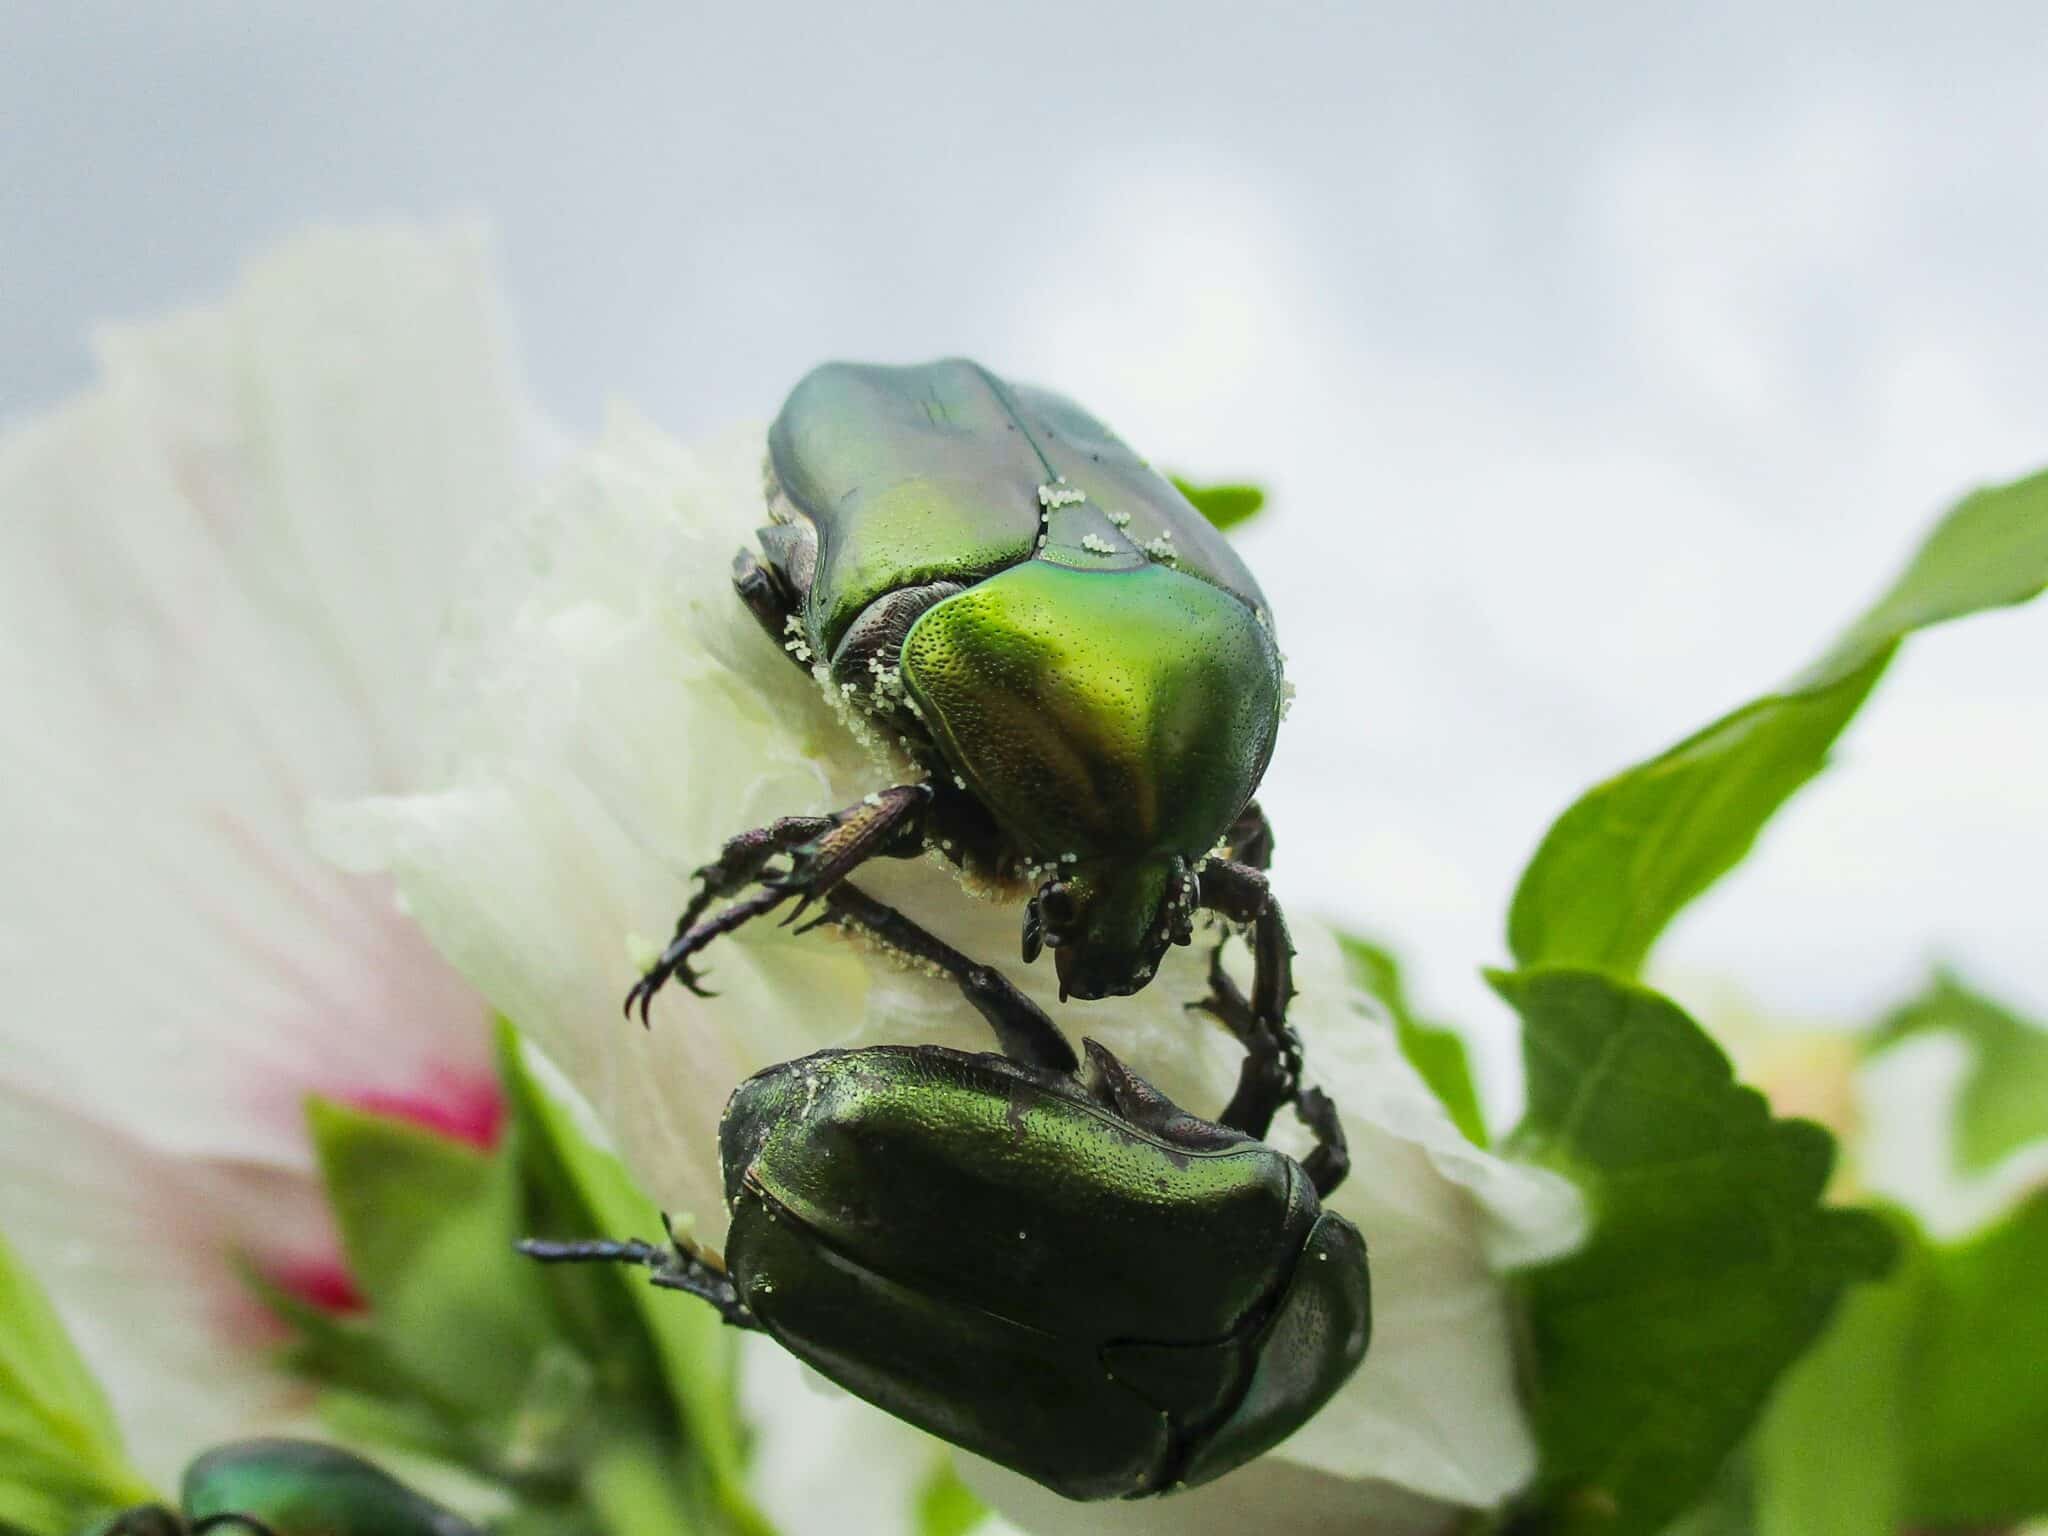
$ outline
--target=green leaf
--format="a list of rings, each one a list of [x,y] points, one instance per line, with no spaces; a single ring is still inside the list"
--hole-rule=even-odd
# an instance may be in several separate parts
[[[915,1526],[916,1536],[965,1536],[988,1517],[989,1511],[958,1476],[950,1457],[942,1455],[931,1477],[919,1493]]]
[[[1700,1497],[1690,1508],[1660,1531],[1660,1536],[1760,1536],[1755,1499],[1754,1479],[1749,1458],[1739,1450],[1724,1462]]]
[[[1793,682],[1728,714],[1688,739],[1587,792],[1553,824],[1524,873],[1510,908],[1508,942],[1519,964],[1597,967],[1625,977],[1636,974],[1657,937],[1680,910],[1742,859],[1777,808],[1825,766],[1830,748],[1876,683],[1903,637],[1917,629],[1992,607],[2022,603],[2048,586],[2048,472],[1964,498],[1938,525],[1896,582],[1817,663]]]
[[[1479,1146],[1488,1145],[1488,1136],[1462,1036],[1447,1026],[1424,1020],[1413,1008],[1406,993],[1399,962],[1389,949],[1360,937],[1340,933],[1339,941],[1355,983],[1383,1006],[1395,1024],[1399,1046],[1465,1136]]]
[[[2041,1190],[1982,1235],[1934,1252],[1911,1350],[1906,1394],[1912,1410],[1910,1524],[1921,1528],[1994,1527],[2048,1515],[2048,1347],[2048,1190]]]
[[[316,1099],[308,1107],[309,1126],[350,1269],[371,1304],[371,1325],[394,1361],[414,1381],[477,1425],[504,1424],[517,1412],[551,1325],[537,1275],[510,1248],[518,1233],[519,1194],[513,1157],[490,1155],[401,1121]]]
[[[729,1530],[744,1536],[773,1536],[773,1528],[753,1505],[744,1482],[744,1437],[736,1402],[736,1347],[730,1332],[709,1306],[651,1287],[637,1271],[607,1266],[592,1270],[620,1291],[638,1318],[682,1425],[685,1443],[704,1466],[709,1494]],[[515,1112],[555,1171],[549,1176],[565,1220],[576,1222],[573,1229],[531,1235],[568,1237],[657,1235],[659,1217],[614,1155],[596,1146],[579,1131],[569,1110],[538,1080],[514,1029],[501,1023],[499,1041],[500,1071]]]
[[[117,1426],[102,1391],[39,1285],[7,1245],[0,1241],[0,1521],[43,1536],[65,1536],[97,1510],[151,1502],[157,1496],[126,1460]]]
[[[1766,696],[1726,716],[1693,737],[1588,792],[1554,823],[1522,877],[1510,907],[1509,944],[1519,964],[1593,967],[1632,978],[1670,919],[1745,856],[1772,813],[1824,766],[1831,746],[1880,677],[1891,652],[1883,652],[1855,671],[1822,686]]]
[[[2048,1137],[2048,1030],[2016,1015],[1993,1000],[1969,989],[1946,971],[1937,975],[1922,993],[1893,1012],[1869,1039],[1873,1052],[1920,1034],[1954,1032],[1971,1046],[1974,1059],[1964,1084],[1953,1125],[1954,1150],[1961,1168],[1983,1172],[2023,1146]]]
[[[1875,1536],[1900,1530],[2004,1528],[2048,1515],[2048,1370],[2048,1192],[2043,1190],[1989,1229],[1960,1244],[1940,1245],[1925,1239],[1902,1214],[1894,1219],[1906,1258],[1888,1281],[1852,1294],[1819,1346],[1789,1374],[1758,1439],[1759,1536]]]
[[[1938,524],[1891,587],[1844,635],[1814,671],[1840,673],[1861,665],[1862,659],[1913,631],[1992,608],[2025,603],[2048,588],[2048,470],[1999,487],[1980,489],[1961,500]]]
[[[629,1287],[640,1278],[611,1266],[565,1264],[534,1267],[564,1330],[594,1365],[599,1388],[636,1422],[667,1434],[678,1433],[681,1425],[662,1370],[658,1346]],[[498,1044],[500,1076],[517,1136],[523,1201],[521,1236],[572,1240],[596,1234],[598,1220],[568,1159],[575,1154],[563,1138],[577,1135],[549,1096],[529,1077],[515,1033],[501,1024]]]
[[[1177,489],[1219,530],[1227,530],[1249,519],[1262,509],[1266,493],[1258,486],[1243,483],[1201,486],[1177,476],[1169,476]]]
[[[1593,1225],[1586,1244],[1568,1258],[1518,1275],[1531,1374],[1530,1409],[1542,1457],[1537,1489],[1514,1525],[1523,1532],[1648,1536],[1691,1505],[1752,1425],[1778,1375],[1812,1343],[1848,1284],[1883,1273],[1895,1246],[1884,1224],[1871,1213],[1824,1209],[1820,1203],[1835,1151],[1828,1133],[1807,1121],[1773,1119],[1762,1096],[1735,1083],[1725,1055],[1681,1009],[1657,993],[1593,971],[1541,970],[1492,976],[1495,987],[1523,1017],[1528,1110],[1509,1150],[1574,1177],[1586,1194]]]
[[[1927,1280],[1924,1252],[1911,1220],[1899,1215],[1894,1228],[1902,1257],[1889,1278],[1851,1291],[1817,1345],[1789,1371],[1768,1410],[1754,1447],[1757,1536],[1885,1536],[1906,1527],[1910,1496],[1907,1459],[1913,1432],[1908,1394],[1909,1340]]]

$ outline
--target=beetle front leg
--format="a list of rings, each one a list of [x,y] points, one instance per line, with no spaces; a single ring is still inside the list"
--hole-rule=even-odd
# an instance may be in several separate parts
[[[1281,910],[1272,897],[1266,876],[1248,865],[1212,859],[1201,867],[1199,905],[1236,924],[1248,926],[1254,959],[1253,987],[1248,1000],[1232,984],[1227,995],[1221,985],[1229,980],[1220,963],[1221,947],[1211,959],[1212,1003],[1229,1005],[1235,993],[1234,1019],[1215,1008],[1210,1008],[1248,1038],[1248,1048],[1280,1057],[1297,1085],[1300,1072],[1300,1044],[1285,1024],[1286,1009],[1294,993],[1291,976],[1292,945]],[[1292,1083],[1280,1102],[1293,1096]]]
[[[652,998],[673,977],[694,992],[703,997],[702,979],[688,961],[715,939],[795,896],[799,899],[790,921],[866,860],[898,851],[919,841],[923,812],[933,793],[927,784],[897,785],[829,817],[789,817],[729,840],[718,859],[696,872],[702,885],[679,919],[674,936],[656,962],[628,993],[623,1007],[630,1017],[637,1003],[643,1023],[648,1021]],[[763,888],[709,919],[703,916],[711,902],[759,879]],[[791,855],[791,869],[778,875],[765,874],[771,860],[780,852]]]
[[[1255,988],[1268,1005],[1256,1009],[1222,967],[1227,934],[1219,938],[1210,954],[1210,995],[1192,1006],[1221,1020],[1246,1047],[1247,1058],[1224,1122],[1262,1138],[1277,1110],[1296,1094],[1300,1073],[1300,1046],[1292,1032],[1270,1021],[1282,1020],[1291,989],[1289,961],[1292,951],[1282,922],[1277,935],[1255,936]],[[1212,860],[1203,867],[1204,905],[1242,923],[1256,923],[1269,908],[1279,917],[1262,875],[1270,866],[1275,841],[1271,825],[1256,801],[1247,803],[1223,840],[1233,856],[1230,861]],[[1265,994],[1278,988],[1278,1007]]]
[[[1297,1113],[1315,1138],[1316,1147],[1301,1163],[1319,1197],[1327,1197],[1343,1182],[1350,1168],[1348,1143],[1334,1102],[1319,1089],[1303,1089],[1296,1098]]]
[[[1017,1061],[1062,1073],[1074,1073],[1079,1062],[1070,1044],[1043,1011],[995,968],[975,962],[907,917],[851,885],[841,883],[824,896],[832,914],[826,920],[866,930],[887,947],[911,959],[937,966],[953,979],[964,997],[989,1023],[1004,1054]]]
[[[741,832],[728,840],[717,859],[692,873],[700,887],[677,920],[673,937],[680,939],[694,928],[714,901],[731,896],[759,877],[772,859],[830,831],[835,822],[831,816],[796,816],[780,818],[766,827]],[[684,965],[677,970],[684,985],[701,996],[698,977]]]
[[[642,1265],[651,1271],[650,1282],[657,1287],[681,1291],[708,1302],[728,1325],[758,1331],[762,1325],[740,1297],[737,1287],[722,1266],[671,1233],[670,1245],[662,1247],[638,1239],[559,1242],[529,1239],[517,1243],[518,1252],[542,1262],[616,1262]]]
[[[1221,944],[1210,954],[1210,994],[1187,1007],[1209,1014],[1225,1025],[1245,1048],[1238,1086],[1217,1122],[1264,1140],[1276,1113],[1298,1094],[1302,1061],[1299,1041],[1284,1026],[1278,1032],[1260,1019],[1251,1002],[1223,966]]]

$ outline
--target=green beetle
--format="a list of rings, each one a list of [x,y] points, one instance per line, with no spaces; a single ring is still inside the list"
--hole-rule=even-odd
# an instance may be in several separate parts
[[[736,1089],[721,1120],[721,1157],[732,1220],[725,1263],[684,1243],[527,1241],[522,1250],[542,1260],[615,1260],[649,1265],[654,1283],[708,1299],[731,1324],[765,1331],[832,1380],[897,1416],[1076,1499],[1147,1496],[1208,1481],[1264,1452],[1312,1416],[1358,1367],[1369,1341],[1370,1289],[1364,1241],[1352,1223],[1323,1208],[1305,1168],[1272,1147],[1184,1112],[1091,1040],[1085,1077],[930,1045],[827,1051],[765,1070]]]
[[[251,1533],[255,1536],[483,1536],[476,1526],[418,1494],[366,1460],[328,1444],[285,1439],[259,1439],[225,1445],[197,1458],[185,1471],[180,1492],[181,1513],[152,1504],[125,1511],[96,1528],[92,1536],[200,1536],[211,1531]]]
[[[1270,613],[1260,589],[1228,543],[1179,491],[1092,417],[1063,396],[1006,382],[970,361],[907,367],[825,364],[797,385],[769,432],[766,525],[734,564],[736,593],[780,647],[817,678],[858,734],[900,746],[915,775],[832,816],[792,816],[729,839],[678,920],[674,939],[625,1000],[646,1019],[651,998],[672,976],[701,991],[691,959],[717,937],[794,898],[793,916],[822,902],[822,921],[864,928],[889,947],[950,974],[1016,1060],[1070,1072],[1079,1061],[1051,1019],[993,968],[973,961],[847,881],[865,860],[938,851],[987,887],[1023,898],[1023,958],[1052,949],[1063,999],[1131,994],[1151,980],[1168,945],[1192,942],[1194,913],[1205,908],[1248,930],[1256,968],[1248,996],[1213,962],[1207,1008],[1244,1041],[1248,1056],[1222,1124],[1261,1138],[1282,1105],[1295,1104],[1322,1143],[1306,1167],[1326,1194],[1348,1166],[1335,1113],[1301,1083],[1301,1047],[1285,1023],[1291,942],[1264,875],[1273,836],[1253,797],[1272,751],[1286,691]]]

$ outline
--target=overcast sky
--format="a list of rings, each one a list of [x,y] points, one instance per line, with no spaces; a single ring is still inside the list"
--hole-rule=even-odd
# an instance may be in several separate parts
[[[511,314],[537,398],[576,434],[622,398],[682,435],[773,411],[793,379],[823,357],[911,360],[956,351],[1079,396],[1148,455],[1198,476],[1259,476],[1277,497],[1244,548],[1274,602],[1300,694],[1269,781],[1283,897],[1390,938],[1411,958],[1429,1002],[1485,1032],[1502,1025],[1473,968],[1503,958],[1500,918],[1515,873],[1552,815],[1581,788],[1793,671],[1888,576],[1931,515],[1968,485],[2048,463],[2048,24],[2037,6],[1306,6],[739,6],[92,4],[0,4],[0,415],[54,400],[90,378],[89,325],[222,292],[247,253],[307,221],[478,213],[494,225]],[[2040,882],[2048,857],[2048,606],[1971,621],[1917,641],[1847,741],[1839,767],[1791,808],[1756,858],[1681,925],[1663,958],[1674,985],[1742,981],[1760,1005],[1803,1018],[1855,1020],[1898,995],[1936,955],[2048,1013]]]

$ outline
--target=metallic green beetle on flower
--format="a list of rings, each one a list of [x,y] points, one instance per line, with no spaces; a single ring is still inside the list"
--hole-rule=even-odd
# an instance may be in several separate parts
[[[644,1263],[657,1284],[705,1298],[733,1325],[760,1329],[863,1399],[1074,1498],[1139,1497],[1211,1480],[1270,1448],[1315,1413],[1360,1364],[1370,1335],[1370,1277],[1360,1233],[1320,1204],[1349,1166],[1335,1107],[1301,1082],[1301,1047],[1286,1023],[1292,944],[1263,874],[1273,838],[1252,797],[1272,750],[1285,690],[1264,596],[1228,545],[1182,494],[1073,403],[955,360],[910,369],[828,364],[799,383],[769,434],[769,525],[734,564],[738,595],[779,645],[818,679],[855,733],[898,749],[914,773],[833,816],[792,816],[729,840],[677,924],[676,938],[626,1000],[642,1010],[711,940],[792,899],[949,975],[994,1029],[1002,1056],[912,1044],[820,1053],[763,1071],[733,1092],[720,1131],[731,1232],[725,1260],[680,1241],[537,1241],[522,1245],[534,1258]],[[1201,908],[1246,931],[1255,963],[1247,994],[1212,953],[1207,1008],[1247,1047],[1236,1090],[1215,1123],[1181,1110],[1092,1040],[1085,1069],[1053,1021],[999,972],[960,953],[847,879],[867,859],[938,851],[983,887],[1024,897],[1023,958],[1053,948],[1063,998],[1130,994],[1148,983],[1169,944],[1190,944]],[[1263,1142],[1277,1111],[1291,1103],[1316,1140],[1302,1162]]]
[[[721,1154],[732,1223],[724,1263],[681,1242],[532,1242],[522,1248],[541,1260],[615,1260],[649,1265],[654,1283],[705,1298],[733,1325],[763,1330],[843,1387],[908,1421],[1076,1499],[1145,1496],[1209,1481],[1270,1448],[1314,1414],[1359,1366],[1370,1335],[1370,1294],[1364,1242],[1349,1221],[1324,1209],[1303,1167],[1274,1148],[1184,1112],[1092,1041],[1084,1076],[928,1045],[822,1052],[760,1072],[736,1089],[721,1123]]]
[[[1220,1124],[1262,1138],[1281,1106],[1294,1104],[1319,1141],[1304,1166],[1326,1194],[1348,1166],[1336,1114],[1322,1094],[1302,1088],[1300,1047],[1285,1021],[1292,945],[1263,873],[1273,837],[1252,797],[1272,752],[1286,688],[1265,597],[1227,542],[1173,485],[1074,403],[954,359],[915,368],[826,364],[797,385],[769,433],[769,524],[734,564],[737,593],[779,646],[819,679],[855,731],[899,748],[914,773],[833,816],[791,816],[734,837],[707,867],[666,951],[626,999],[642,1010],[672,976],[698,989],[692,958],[715,938],[794,898],[794,916],[821,902],[822,920],[865,929],[891,948],[950,973],[1015,1060],[1070,1073],[1078,1058],[1049,1017],[993,968],[971,960],[847,881],[865,860],[938,851],[985,886],[1025,898],[1022,945],[1026,962],[1051,947],[1064,998],[1131,994],[1151,980],[1168,945],[1192,942],[1194,913],[1204,908],[1247,930],[1256,966],[1248,995],[1214,962],[1206,1007],[1246,1044],[1246,1063]]]
[[[475,1526],[405,1486],[373,1464],[336,1447],[309,1441],[263,1438],[222,1446],[194,1460],[182,1478],[179,1512],[152,1504],[124,1511],[96,1527],[92,1536],[202,1536],[208,1532],[234,1533],[238,1536],[482,1536]]]

